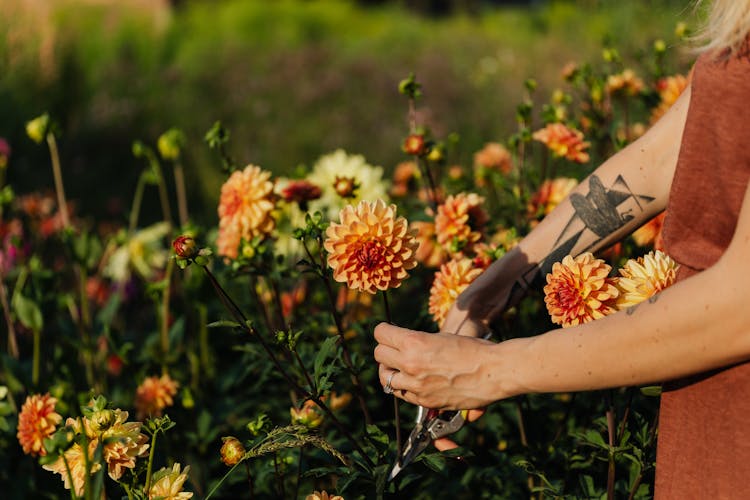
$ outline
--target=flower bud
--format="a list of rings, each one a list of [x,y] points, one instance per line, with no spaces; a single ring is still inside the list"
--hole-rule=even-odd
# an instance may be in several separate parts
[[[404,152],[410,155],[414,155],[419,156],[426,152],[424,136],[421,134],[410,134],[404,141],[402,148]]]
[[[654,41],[653,48],[654,46],[654,51],[658,53],[664,53],[666,50],[666,43],[661,39],[656,39],[658,40]]]
[[[236,437],[222,437],[223,444],[220,451],[221,459],[224,464],[228,466],[233,466],[241,461],[245,454],[245,449],[241,442]]]
[[[49,115],[46,113],[27,122],[26,127],[26,133],[33,141],[39,144],[45,139],[49,129]]]
[[[112,410],[108,409],[104,409],[95,412],[90,419],[90,426],[93,431],[99,433],[103,432],[110,428],[114,424],[116,420],[116,415]]]
[[[160,136],[157,141],[157,147],[162,158],[166,160],[177,160],[181,154],[181,150],[185,142],[185,136],[179,129],[171,128]]]
[[[193,237],[186,235],[180,235],[173,241],[172,245],[176,255],[181,258],[186,259],[193,258],[198,255],[199,249]]]

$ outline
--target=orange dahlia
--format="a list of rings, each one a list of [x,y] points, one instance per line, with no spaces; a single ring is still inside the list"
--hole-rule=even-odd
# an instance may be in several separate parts
[[[456,195],[451,195],[446,198],[445,202],[438,206],[435,221],[435,228],[438,242],[447,248],[449,252],[454,254],[469,248],[482,238],[482,231],[489,218],[483,207],[484,198],[474,193],[460,193]]]
[[[656,88],[660,98],[659,104],[652,110],[650,119],[651,123],[654,123],[665,114],[667,110],[671,107],[688,85],[688,80],[684,75],[677,75],[665,77],[658,80],[656,84]]]
[[[270,180],[271,173],[253,165],[249,165],[243,170],[234,172],[222,186],[218,209],[219,221],[219,232],[217,240],[217,254],[234,259],[238,256],[239,247],[242,239],[249,240],[257,236],[264,236],[270,233],[275,227],[275,222],[271,215],[274,208],[273,195],[273,184]]]
[[[407,271],[417,266],[416,253],[418,243],[413,232],[409,230],[407,219],[396,216],[396,205],[387,205],[382,199],[375,202],[361,201],[356,207],[350,205],[343,208],[339,214],[340,223],[332,222],[327,229],[324,247],[328,253],[328,265],[332,268],[334,279],[339,282],[346,282],[349,288],[363,291],[373,294],[378,290],[385,290],[398,287],[408,275]]]
[[[34,394],[27,397],[19,413],[17,437],[25,453],[34,456],[43,456],[47,453],[43,445],[43,440],[55,432],[57,426],[62,420],[62,416],[55,412],[56,398],[52,397],[48,393],[43,395]]]
[[[674,283],[679,266],[673,259],[657,249],[637,259],[630,259],[619,271],[620,277],[615,280],[615,284],[620,292],[617,302],[618,309],[624,309],[639,303],[645,300],[668,287]]]
[[[509,173],[512,168],[512,160],[510,152],[501,144],[496,142],[484,144],[483,148],[475,153],[473,158],[475,166],[482,167],[493,170],[497,170],[505,174]]]
[[[417,181],[420,177],[420,173],[418,167],[415,162],[411,161],[401,162],[395,167],[392,180],[392,186],[390,191],[390,195],[396,197],[402,197],[407,195],[416,189],[417,185]]]
[[[644,87],[644,83],[642,79],[637,76],[631,69],[625,69],[622,73],[610,75],[607,80],[606,87],[607,92],[613,95],[635,96],[641,93]]]
[[[435,223],[428,221],[415,221],[410,224],[410,228],[415,232],[415,236],[419,244],[415,256],[418,262],[427,267],[436,268],[447,259],[447,253],[437,241]]]
[[[435,277],[430,291],[429,304],[429,311],[437,325],[442,325],[448,312],[457,298],[469,285],[473,281],[482,273],[483,269],[474,267],[472,260],[467,258],[454,259],[441,266],[439,271],[435,273]]]
[[[583,133],[573,128],[570,128],[561,123],[552,123],[543,128],[533,133],[532,138],[546,145],[556,157],[564,157],[569,160],[579,163],[585,163],[589,161],[589,154],[585,151],[591,143],[583,141]]]
[[[665,217],[665,213],[663,212],[656,216],[637,230],[632,233],[632,238],[637,245],[643,247],[651,245],[657,250],[662,250],[663,241],[662,240],[662,230]]]
[[[593,254],[586,252],[575,258],[569,255],[564,258],[562,262],[553,263],[552,272],[546,276],[547,284],[544,288],[545,300],[552,322],[567,327],[585,323],[617,311],[616,302],[619,292],[613,283],[613,279],[608,277],[611,267],[602,260],[594,258]]]
[[[179,384],[171,378],[167,373],[160,377],[152,376],[145,379],[136,390],[135,405],[139,420],[149,416],[161,416],[164,408],[173,405],[173,397],[176,395]]]
[[[528,213],[530,217],[534,218],[547,215],[578,185],[578,181],[573,178],[557,178],[545,180],[531,198],[527,208]]]
[[[126,469],[133,469],[136,464],[136,459],[145,455],[149,447],[147,436],[141,432],[142,422],[126,422],[129,413],[118,409],[113,411],[113,424],[100,435],[103,443],[103,456],[108,468],[108,475],[114,480],[119,480]]]

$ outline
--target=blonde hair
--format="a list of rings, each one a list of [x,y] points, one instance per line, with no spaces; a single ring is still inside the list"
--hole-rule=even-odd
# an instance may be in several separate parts
[[[698,51],[702,52],[715,51],[718,57],[727,57],[738,52],[743,45],[750,31],[750,0],[712,0],[704,26],[693,38],[693,41],[698,43]],[[704,0],[696,0],[696,8],[706,3]]]

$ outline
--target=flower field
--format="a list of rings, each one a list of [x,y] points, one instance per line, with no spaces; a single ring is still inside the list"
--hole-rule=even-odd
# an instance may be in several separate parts
[[[493,404],[481,419],[463,426],[453,437],[460,447],[442,452],[430,447],[390,481],[389,476],[418,411],[384,393],[373,357],[373,326],[382,321],[436,333],[459,293],[549,214],[602,160],[638,138],[665,112],[686,86],[689,68],[675,53],[687,30],[680,25],[640,51],[638,63],[629,63],[615,46],[607,45],[590,61],[561,62],[555,88],[548,92],[533,79],[517,82],[521,96],[505,137],[487,137],[480,149],[466,151],[454,134],[432,128],[421,104],[430,87],[411,73],[390,83],[406,119],[400,138],[389,146],[398,161],[391,169],[375,165],[363,155],[337,146],[288,173],[261,162],[235,145],[236,137],[223,122],[206,123],[198,137],[177,126],[144,140],[130,139],[132,159],[140,168],[125,220],[113,221],[86,213],[67,194],[69,165],[63,162],[66,137],[54,112],[28,117],[18,125],[52,183],[21,193],[11,181],[16,145],[0,137],[0,303],[3,315],[0,363],[0,484],[8,498],[163,499],[212,498],[648,498],[652,497],[659,387],[630,387],[576,394],[532,394]],[[646,300],[675,281],[676,264],[660,250],[660,215],[632,235],[598,255],[566,256],[525,298],[491,325],[495,342],[592,321]],[[208,168],[222,180],[207,224],[190,200],[192,149],[203,148]]]

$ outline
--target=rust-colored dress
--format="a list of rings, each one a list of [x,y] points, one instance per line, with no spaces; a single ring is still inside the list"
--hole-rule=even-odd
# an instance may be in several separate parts
[[[713,266],[722,255],[732,238],[750,174],[750,50],[741,50],[738,55],[721,63],[703,54],[695,64],[692,80],[692,93],[678,161],[669,199],[663,231],[665,251],[680,264],[679,280]],[[750,499],[750,361],[727,368],[665,384],[661,402],[655,487],[656,499]]]

